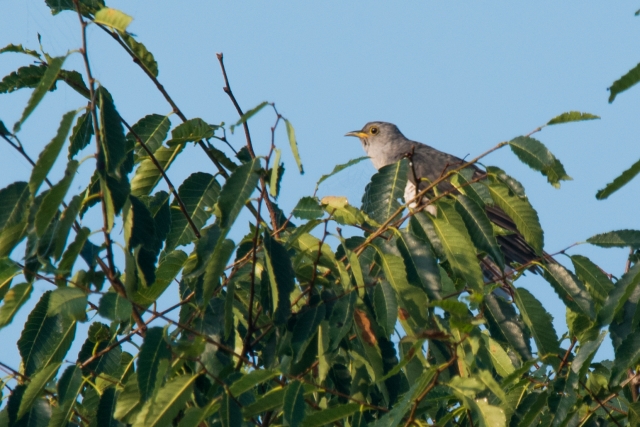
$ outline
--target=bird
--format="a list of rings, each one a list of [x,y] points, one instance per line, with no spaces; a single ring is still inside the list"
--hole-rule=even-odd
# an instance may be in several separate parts
[[[395,163],[404,158],[408,158],[410,163],[407,183],[404,193],[406,203],[414,199],[418,192],[426,188],[449,171],[458,168],[466,163],[463,159],[437,149],[425,144],[406,138],[395,124],[381,121],[368,122],[361,130],[348,132],[344,136],[357,137],[376,169]],[[508,234],[495,236],[509,266],[513,262],[524,265],[539,258],[535,251],[518,231],[514,222],[503,210],[496,206],[487,204],[483,207],[490,221],[509,232]],[[440,193],[447,192],[457,193],[454,187],[448,180],[444,180],[436,186]],[[474,164],[468,166],[474,173],[473,177],[481,179],[487,174],[482,170]],[[428,197],[408,205],[413,208],[428,202]],[[436,215],[436,207],[429,204],[426,208],[431,214]],[[537,268],[533,266],[530,271],[537,272]]]

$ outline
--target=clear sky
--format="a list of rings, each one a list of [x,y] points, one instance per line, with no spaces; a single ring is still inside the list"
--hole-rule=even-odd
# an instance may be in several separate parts
[[[545,231],[545,250],[552,253],[597,233],[624,228],[640,228],[638,217],[640,178],[605,201],[596,201],[594,193],[640,157],[638,107],[640,103],[640,88],[630,89],[608,105],[608,86],[640,61],[640,17],[633,17],[639,2],[539,1],[535,2],[335,1],[126,1],[107,2],[135,18],[129,29],[153,53],[159,64],[159,79],[189,118],[200,117],[211,123],[237,121],[235,110],[222,90],[223,82],[215,53],[223,52],[233,91],[245,111],[267,99],[295,126],[306,174],[299,177],[288,148],[283,127],[277,136],[287,168],[279,204],[288,213],[300,197],[311,194],[317,179],[338,164],[363,155],[359,142],[342,136],[374,119],[395,122],[407,137],[462,157],[476,155],[500,142],[528,132],[564,111],[577,110],[602,116],[602,120],[551,127],[536,135],[562,162],[573,179],[554,190],[542,175],[528,169],[506,148],[485,159],[485,163],[500,166],[523,183]],[[113,94],[118,110],[131,124],[150,113],[168,114],[171,109],[152,84],[115,43],[99,29],[89,27],[89,49],[95,77]],[[42,0],[0,0],[0,47],[13,43],[36,49],[38,32],[48,53],[58,56],[81,46],[77,17],[68,11],[53,17]],[[85,101],[61,82],[26,122],[19,136],[34,158],[54,134],[63,113],[82,106]],[[319,195],[343,195],[359,207],[361,195],[375,168],[368,162],[363,162],[323,183]],[[0,330],[3,345],[0,360],[17,368],[20,360],[14,346],[30,309],[49,285],[40,281],[30,303],[21,310],[11,326]],[[550,286],[534,275],[519,283],[529,288],[553,315],[559,335],[566,330],[564,310]],[[16,180],[29,180],[30,166],[7,145],[0,147],[0,188]],[[619,277],[626,261],[625,250],[605,250],[583,245],[570,251],[586,255],[608,272]],[[178,183],[195,170],[214,171],[201,152],[192,147],[168,173]],[[0,118],[10,128],[20,116],[31,91],[23,90],[10,95],[0,95]],[[266,153],[274,116],[265,109],[250,123],[257,152]],[[28,59],[14,53],[0,55],[0,78],[28,63]],[[64,67],[81,69],[79,54],[69,57]],[[244,136],[237,132],[229,138],[238,149],[244,142]],[[71,187],[78,193],[86,180],[82,172]],[[64,166],[58,163],[53,178],[59,180]],[[78,351],[75,346],[66,358],[73,361]],[[613,357],[609,346],[599,356]]]

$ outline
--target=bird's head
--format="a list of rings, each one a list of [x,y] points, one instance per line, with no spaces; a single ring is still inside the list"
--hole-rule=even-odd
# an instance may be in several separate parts
[[[361,130],[346,133],[345,136],[351,136],[358,137],[361,141],[366,150],[371,147],[379,147],[394,144],[392,142],[404,140],[405,138],[396,125],[386,122],[375,121],[367,123]]]

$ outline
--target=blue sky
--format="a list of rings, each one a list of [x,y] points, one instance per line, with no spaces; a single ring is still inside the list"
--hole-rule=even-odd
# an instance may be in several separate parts
[[[278,110],[294,124],[306,173],[298,176],[282,127],[277,136],[287,168],[279,204],[288,213],[300,197],[312,193],[316,181],[336,164],[364,155],[357,140],[343,137],[345,132],[361,128],[367,121],[382,120],[396,123],[406,136],[462,157],[476,155],[502,141],[525,134],[562,112],[576,110],[597,114],[602,120],[547,128],[536,136],[561,160],[572,179],[556,191],[543,176],[521,164],[507,148],[485,159],[485,164],[496,165],[521,180],[545,230],[545,249],[552,253],[599,232],[638,227],[638,179],[605,201],[596,201],[594,193],[640,157],[638,107],[640,103],[640,88],[633,88],[608,105],[607,86],[640,61],[640,17],[633,17],[639,3],[631,1],[609,2],[461,2],[409,1],[402,2],[286,1],[275,2],[147,1],[128,0],[107,2],[135,18],[129,29],[154,55],[159,64],[159,79],[188,117],[200,117],[211,123],[232,123],[238,118],[225,93],[216,54],[223,51],[232,89],[245,111],[265,100],[275,102]],[[89,49],[95,77],[112,92],[120,113],[131,123],[150,113],[167,114],[171,109],[150,82],[113,41],[99,29],[89,27]],[[38,31],[46,51],[58,56],[81,46],[77,16],[68,12],[52,17],[43,1],[0,0],[0,46],[13,43],[36,49]],[[83,105],[83,99],[62,83],[26,122],[19,136],[34,158],[54,134],[62,114]],[[358,206],[362,192],[375,170],[369,162],[362,162],[322,184],[319,195],[342,195]],[[564,311],[550,285],[535,275],[523,281],[553,315],[558,333],[565,331]],[[26,161],[6,145],[0,148],[0,188],[16,180],[28,180],[30,169]],[[570,252],[588,256],[608,272],[619,277],[625,265],[626,251],[579,246]],[[179,183],[195,170],[214,171],[201,152],[192,147],[169,171],[170,178]],[[9,127],[19,118],[30,92],[21,91],[0,97],[0,117]],[[256,152],[267,152],[273,116],[266,109],[251,121]],[[11,325],[0,332],[5,343],[15,343],[31,306],[25,306]],[[6,53],[0,56],[0,78],[28,62],[25,57]],[[3,352],[1,360],[18,368],[17,351]],[[81,67],[79,54],[69,57],[64,68]],[[238,149],[244,142],[244,136],[237,132],[229,138]],[[50,286],[39,282],[32,303]],[[84,182],[82,172],[71,188],[79,191]],[[65,166],[58,163],[53,179],[59,179]],[[612,357],[607,349],[600,356]],[[75,359],[75,349],[66,358]]]

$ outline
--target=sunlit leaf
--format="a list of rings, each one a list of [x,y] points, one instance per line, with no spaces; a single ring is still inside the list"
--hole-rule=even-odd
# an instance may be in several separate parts
[[[236,169],[227,180],[222,188],[217,204],[217,207],[220,213],[220,228],[228,228],[234,223],[240,211],[250,197],[254,190],[259,178],[257,171],[259,167],[259,160],[255,159],[250,162],[244,164]]]
[[[131,50],[135,55],[135,56],[149,73],[155,77],[159,76],[158,75],[158,65],[152,53],[148,51],[146,47],[141,43],[136,40],[132,35],[121,30],[120,36],[121,38]]]
[[[150,194],[162,177],[161,172],[150,158],[146,158],[141,163],[131,181],[131,194],[137,197]],[[175,159],[182,151],[185,145],[179,144],[172,147],[166,147],[162,146],[155,151],[154,155],[161,168],[166,172]]]
[[[291,150],[299,170],[300,174],[304,174],[304,170],[298,150],[298,146],[295,134],[295,130],[289,120],[285,119],[286,128]]]
[[[194,382],[198,376],[187,375],[183,375],[171,379],[162,387],[154,397],[145,404],[148,408],[143,408],[132,427],[163,427],[171,424],[173,419],[178,415],[191,395]],[[144,418],[139,415],[146,415]]]
[[[629,247],[640,248],[640,230],[633,230],[626,229],[620,230],[612,231],[595,235],[587,239],[587,242],[597,246],[606,248],[617,247]]]
[[[561,114],[555,117],[548,122],[547,125],[552,125],[570,122],[591,120],[600,119],[599,116],[588,113],[584,113],[576,111],[570,111]]]
[[[295,207],[292,212],[294,216],[300,219],[311,220],[319,218],[323,215],[323,210],[317,198],[307,196],[300,199]]]
[[[544,277],[549,282],[565,304],[568,307],[577,312],[581,313],[591,319],[595,318],[595,314],[593,301],[590,295],[587,291],[583,283],[571,272],[559,264],[555,263],[548,263],[545,267]]]
[[[561,180],[571,180],[572,178],[567,175],[562,164],[541,142],[533,138],[526,136],[520,136],[509,142],[510,147],[520,160],[535,170],[539,171],[546,176],[548,180],[554,187],[559,188]]]
[[[315,413],[311,416],[306,417],[301,426],[304,427],[318,427],[335,422],[336,421],[341,420],[359,410],[360,409],[360,405],[353,403],[348,403],[322,410],[319,412]]]
[[[211,125],[208,124],[203,120],[199,118],[195,118],[186,121],[177,126],[172,132],[172,138],[167,143],[170,147],[181,144],[184,144],[210,138],[213,136],[215,128]]]
[[[111,8],[106,7],[97,11],[94,16],[94,22],[98,24],[102,24],[115,29],[121,32],[125,32],[126,29],[133,19],[132,17],[118,10]]]
[[[624,75],[614,82],[609,89],[610,93],[609,100],[608,98],[609,103],[613,102],[617,95],[625,91],[633,86],[640,81],[640,64],[638,64]]]
[[[621,188],[633,179],[640,171],[640,159],[633,164],[633,165],[623,172],[610,183],[596,193],[596,199],[601,200],[608,198],[612,194]]]
[[[23,88],[34,88],[38,85],[47,69],[47,65],[30,65],[28,66],[22,67],[6,76],[0,82],[0,93],[10,93]]]
[[[516,304],[536,343],[539,356],[544,357],[550,356],[555,357],[559,350],[558,338],[552,322],[553,318],[544,308],[542,304],[527,290],[523,288],[517,288],[515,298]]]

